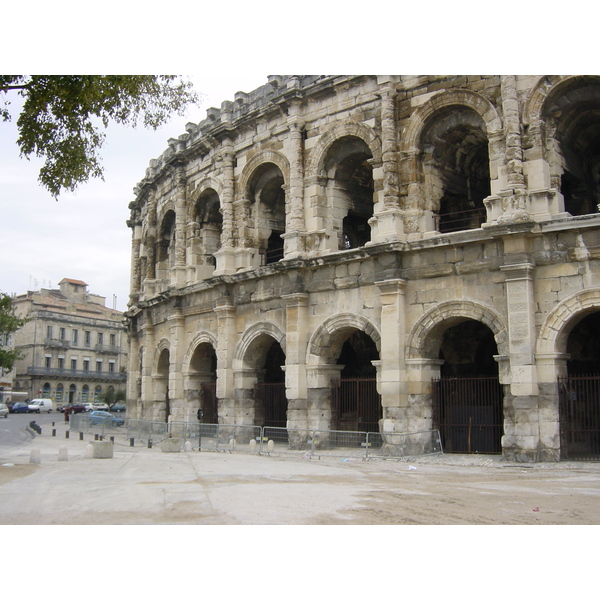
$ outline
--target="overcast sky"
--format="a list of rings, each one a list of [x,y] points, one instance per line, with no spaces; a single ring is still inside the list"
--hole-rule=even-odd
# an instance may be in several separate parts
[[[237,91],[250,91],[266,83],[269,73],[241,72],[235,76],[193,78],[198,92],[205,96],[199,106],[191,106],[185,117],[174,117],[169,124],[155,131],[139,127],[135,129],[113,125],[108,128],[105,144],[100,152],[104,169],[104,180],[94,179],[80,187],[76,193],[64,193],[57,202],[37,182],[41,159],[21,159],[16,145],[17,133],[15,123],[0,123],[0,292],[20,294],[43,287],[56,287],[63,277],[86,281],[89,292],[107,297],[106,305],[112,307],[115,295],[117,309],[126,310],[129,292],[131,231],[126,224],[129,214],[128,205],[134,199],[133,188],[143,177],[151,159],[158,158],[167,147],[167,140],[185,133],[185,123],[203,121],[210,106],[220,107],[223,100],[233,100]]]

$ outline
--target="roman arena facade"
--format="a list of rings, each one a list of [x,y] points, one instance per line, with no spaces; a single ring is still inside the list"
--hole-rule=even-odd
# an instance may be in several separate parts
[[[126,314],[130,331],[128,413],[137,419],[195,421],[199,407],[205,423],[272,426],[298,431],[377,431],[383,434],[440,430],[446,452],[502,453],[508,460],[541,461],[600,456],[600,424],[597,377],[600,365],[600,76],[270,76],[264,86],[208,110],[206,120],[190,124],[149,166],[131,204],[132,255],[130,304]]]

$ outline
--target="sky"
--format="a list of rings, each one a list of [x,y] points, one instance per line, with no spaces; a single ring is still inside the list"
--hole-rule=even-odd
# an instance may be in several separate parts
[[[106,131],[106,141],[100,152],[104,169],[104,181],[95,178],[80,186],[76,192],[61,194],[57,202],[37,182],[41,160],[34,157],[30,160],[20,158],[16,144],[17,134],[15,123],[0,123],[0,292],[20,294],[45,287],[57,288],[61,278],[81,279],[88,284],[88,292],[106,297],[106,305],[124,311],[128,301],[130,277],[131,230],[126,224],[129,214],[128,204],[134,199],[133,188],[144,176],[150,160],[159,157],[168,147],[167,140],[185,133],[185,123],[202,121],[206,116],[206,110],[212,106],[220,107],[223,100],[233,100],[237,91],[250,91],[268,82],[266,73],[250,71],[231,77],[191,78],[201,97],[199,105],[189,107],[185,116],[176,116],[166,125],[154,131],[141,127],[133,128],[111,124]]]

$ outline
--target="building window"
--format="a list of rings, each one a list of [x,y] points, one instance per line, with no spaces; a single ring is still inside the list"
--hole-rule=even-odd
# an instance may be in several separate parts
[[[89,331],[85,331],[84,334],[84,343],[85,347],[90,347],[91,345],[91,332]]]
[[[83,403],[88,401],[89,391],[89,387],[86,385],[84,385],[82,389],[81,398]]]
[[[74,329],[72,331],[72,342],[74,346],[77,346],[78,344],[78,330]]]
[[[97,340],[98,345],[101,346],[103,345],[103,333],[98,333]]]
[[[56,395],[55,397],[57,402],[61,402],[63,398],[63,385],[58,383],[56,391]]]
[[[66,329],[61,327],[59,331],[60,340],[63,341],[66,339]]]
[[[50,355],[46,355],[45,358],[45,367],[47,368],[51,368],[51,357]]]
[[[96,370],[97,372],[101,372],[102,370],[102,361],[98,360],[96,363]]]
[[[58,359],[58,368],[60,369],[64,369],[64,358],[63,356],[59,356]]]
[[[76,370],[77,368],[77,360],[76,358],[72,358],[71,361],[71,368],[72,370]]]
[[[110,334],[110,345],[112,346],[116,346],[116,335],[114,334]]]
[[[110,374],[115,372],[115,365],[114,361],[109,361],[108,366]]]
[[[84,358],[83,361],[83,370],[85,371],[89,371],[89,366],[90,362],[89,358]]]
[[[47,339],[52,339],[53,332],[53,328],[50,324],[48,327],[47,325]]]

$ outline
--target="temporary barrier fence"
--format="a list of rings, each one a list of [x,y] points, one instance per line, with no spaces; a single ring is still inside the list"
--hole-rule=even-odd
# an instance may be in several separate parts
[[[402,460],[412,456],[443,453],[440,432],[436,430],[408,433],[387,433],[286,428],[180,422],[163,422],[127,419],[125,426],[93,426],[86,415],[81,414],[71,417],[71,430],[86,433],[96,432],[103,436],[122,437],[122,443],[142,443],[149,446],[158,445],[167,438],[180,439],[182,447],[189,441],[194,450],[224,452],[245,452],[272,455],[285,454],[306,457],[342,457],[366,460],[379,459],[389,459]]]

